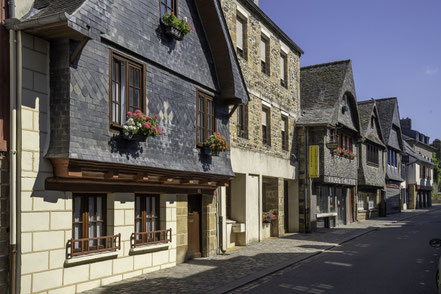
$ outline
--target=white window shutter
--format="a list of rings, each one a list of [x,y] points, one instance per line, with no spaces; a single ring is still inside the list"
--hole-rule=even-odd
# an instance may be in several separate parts
[[[261,56],[261,60],[265,62],[266,62],[266,42],[262,39],[261,38],[260,46]]]
[[[284,133],[285,131],[285,124],[286,126],[285,121],[283,118],[281,121],[281,129]]]
[[[267,113],[264,111],[262,111],[262,125],[265,126],[267,125]]]

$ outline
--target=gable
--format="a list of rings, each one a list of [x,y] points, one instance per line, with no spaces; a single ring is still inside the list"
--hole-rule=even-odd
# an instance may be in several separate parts
[[[379,121],[374,108],[371,116],[370,117],[366,131],[365,137],[371,141],[380,145],[383,145],[381,132],[379,124]]]

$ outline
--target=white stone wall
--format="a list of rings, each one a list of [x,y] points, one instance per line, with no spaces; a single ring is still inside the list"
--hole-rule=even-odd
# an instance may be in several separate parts
[[[134,193],[107,193],[107,235],[117,234],[121,233],[121,249],[110,259],[86,262],[82,264],[69,264],[75,257],[66,262],[66,244],[72,236],[72,192],[46,191],[44,187],[45,179],[53,176],[51,163],[43,157],[48,148],[49,138],[49,44],[41,39],[23,34],[23,88],[22,131],[23,141],[21,153],[22,159],[21,225],[21,237],[18,241],[21,249],[21,293],[76,293],[142,274],[176,265],[176,195],[161,195],[160,200],[161,229],[172,229],[172,242],[169,247],[155,252],[136,254],[130,249],[130,237],[134,230]],[[103,257],[105,253],[95,255]]]

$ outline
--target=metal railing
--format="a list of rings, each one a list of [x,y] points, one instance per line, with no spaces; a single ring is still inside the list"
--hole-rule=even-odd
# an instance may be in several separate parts
[[[134,248],[145,245],[156,244],[172,242],[172,228],[165,230],[159,230],[155,231],[147,232],[132,233],[131,238],[131,247]]]
[[[76,256],[88,254],[109,251],[113,251],[120,250],[121,246],[121,234],[117,234],[117,235],[97,237],[92,238],[74,239],[69,239],[67,246],[67,258],[71,258],[74,256]]]

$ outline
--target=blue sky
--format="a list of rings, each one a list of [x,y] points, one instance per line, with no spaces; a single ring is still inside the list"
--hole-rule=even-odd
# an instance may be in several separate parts
[[[398,97],[401,117],[411,117],[413,121],[413,128],[431,137],[441,139],[441,0],[377,0],[365,1],[343,0],[260,0],[260,8],[306,52],[301,58],[301,65],[303,66],[351,58],[358,101],[374,98]]]

